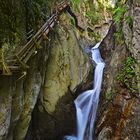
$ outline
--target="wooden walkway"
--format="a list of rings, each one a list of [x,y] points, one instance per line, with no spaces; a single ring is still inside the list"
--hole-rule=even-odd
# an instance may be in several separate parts
[[[57,23],[59,15],[64,11],[70,8],[70,6],[69,2],[61,2],[55,7],[52,14],[48,20],[46,22],[38,31],[25,45],[19,48],[17,48],[15,55],[8,59],[9,60],[3,58],[3,60],[1,57],[0,64],[0,74],[6,75],[10,75],[15,72],[22,70],[20,69],[24,69],[28,68],[27,63],[28,61],[35,52],[37,48],[36,46],[40,44],[43,38],[47,38],[48,33],[49,33],[56,23]],[[4,60],[4,64],[3,62]]]

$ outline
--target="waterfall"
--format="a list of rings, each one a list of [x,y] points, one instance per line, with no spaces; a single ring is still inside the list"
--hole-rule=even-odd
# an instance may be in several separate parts
[[[92,59],[95,64],[94,79],[93,89],[91,90],[86,91],[79,95],[77,98],[74,102],[76,107],[77,123],[77,136],[66,136],[65,135],[64,140],[93,140],[94,122],[95,122],[98,105],[100,92],[101,91],[101,87],[102,81],[103,71],[105,64],[103,61],[103,59],[101,57],[100,52],[98,48],[100,44],[101,43],[97,43],[91,50],[92,55]]]

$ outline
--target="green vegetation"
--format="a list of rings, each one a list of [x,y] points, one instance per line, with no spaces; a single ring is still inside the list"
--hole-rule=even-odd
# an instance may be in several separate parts
[[[115,35],[116,41],[120,44],[124,43],[123,38],[123,33],[122,29],[123,25],[122,25],[125,20],[126,22],[132,30],[133,24],[133,17],[129,15],[127,16],[125,16],[126,12],[129,10],[126,4],[125,5],[126,0],[120,0],[117,4],[115,8],[113,10],[113,19],[116,26],[116,31],[114,35]]]
[[[10,75],[11,73],[5,62],[4,55],[4,51],[3,47],[0,51],[0,54],[1,58],[0,56],[1,60],[0,58],[2,67],[3,74],[7,74]]]
[[[106,20],[107,17],[105,16],[110,16],[108,15],[112,13],[111,12],[112,7],[110,1],[104,0],[97,0],[97,1],[93,3],[92,1],[88,0],[87,0],[85,4],[86,6],[85,16],[89,19],[90,22],[94,25],[99,23],[99,25],[102,20]]]
[[[131,29],[133,25],[133,17],[131,16],[125,16],[124,18],[124,14],[128,11],[128,7],[125,5],[119,5],[119,7],[116,7],[113,11],[113,18],[115,23],[119,28],[121,24],[124,20],[125,20],[127,24],[128,24]]]
[[[38,28],[36,27],[42,25],[42,21],[44,23],[49,15],[48,15],[50,12],[52,7],[53,9],[54,5],[54,0],[51,1],[51,2],[48,0],[25,0],[25,4],[24,5],[26,9],[24,10],[26,11],[27,29],[29,32],[32,29],[36,30]]]
[[[98,42],[102,39],[101,38],[100,34],[92,31],[89,31],[88,34],[90,37],[94,37],[94,39],[97,43]]]
[[[11,44],[12,43],[16,40],[17,41],[19,37],[20,39],[22,35],[21,35],[20,31],[22,27],[24,22],[23,19],[22,11],[24,11],[23,6],[22,8],[22,3],[20,1],[12,0],[5,0],[7,1],[1,0],[0,3],[0,22],[1,20],[0,25],[0,45],[1,47],[3,43],[8,42]],[[21,8],[18,7],[20,6]]]
[[[113,91],[111,89],[107,90],[107,91],[105,95],[105,98],[107,102],[111,100],[113,95]]]
[[[128,90],[129,89],[131,92],[135,92],[136,90],[137,83],[135,81],[135,74],[134,65],[136,62],[136,61],[133,57],[129,56],[126,60],[123,67],[121,71],[117,76],[117,80],[124,84]]]
[[[126,5],[120,5],[120,6],[115,8],[113,12],[113,18],[115,22],[115,24],[120,25],[121,21],[122,23],[123,17],[124,15],[127,10],[127,9]]]
[[[112,14],[111,12],[112,10],[112,6],[110,1],[108,0],[98,0],[94,1],[90,0],[71,0],[71,4],[74,11],[78,16],[81,22],[82,24],[83,22],[84,27],[87,28],[87,34],[86,34],[89,38],[90,39],[95,41],[96,42],[100,41],[101,39],[100,33],[98,33],[98,32],[95,28],[96,25],[99,25],[99,28],[103,26],[101,25],[106,22],[107,22],[108,18],[112,19],[111,18]],[[73,25],[73,20],[72,23]]]
[[[140,4],[140,0],[136,0],[138,4],[139,6]]]
[[[74,9],[75,10],[79,10],[80,0],[72,0],[71,2]]]
[[[117,43],[118,42],[119,44],[123,44],[124,42],[123,38],[123,34],[121,30],[114,33],[114,35]]]
[[[51,10],[51,8],[54,8],[54,2],[57,0],[52,0],[51,2],[48,0],[26,0],[22,1],[12,0],[5,0],[7,1],[1,0],[0,3],[0,49],[0,64],[3,69],[4,73],[9,73],[9,71],[6,64],[5,58],[8,58],[9,56],[14,54],[14,50],[19,46],[24,45],[27,40],[27,33],[32,30],[33,30],[33,35],[42,25],[50,14]],[[34,45],[38,48],[40,48],[40,47],[36,42],[36,45]]]
[[[132,29],[133,25],[133,17],[131,16],[126,16],[125,19],[126,23],[128,24],[131,29]]]
[[[5,43],[16,44],[24,44],[26,40],[26,35],[29,31],[33,29],[34,32],[36,32],[40,26],[44,23],[49,15],[50,15],[51,9],[53,9],[55,4],[53,3],[57,0],[51,0],[51,2],[48,0],[26,0],[22,1],[12,0],[5,0],[7,1],[1,0],[0,3],[0,45],[1,46]]]
[[[96,13],[97,11],[96,12],[94,11],[96,14],[93,14],[93,11],[90,11],[91,10],[85,12],[85,17],[88,18],[91,23],[93,23],[93,25],[99,23],[100,20],[103,20],[103,16],[102,18],[101,13]]]
[[[118,6],[114,8],[113,12],[113,16],[114,22],[116,26],[116,32],[114,33],[116,40],[119,44],[122,44],[124,42],[123,39],[122,24],[124,17],[125,12],[126,14],[127,9],[126,5],[119,3],[118,2]]]

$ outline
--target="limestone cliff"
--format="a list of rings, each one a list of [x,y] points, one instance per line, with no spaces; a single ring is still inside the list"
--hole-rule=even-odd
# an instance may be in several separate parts
[[[74,114],[74,110],[73,101],[77,93],[76,92],[77,88],[81,85],[86,84],[87,81],[92,69],[91,63],[87,55],[82,49],[79,42],[79,39],[76,34],[77,29],[71,26],[70,17],[63,14],[60,18],[61,21],[49,35],[47,39],[44,39],[41,43],[41,48],[36,55],[35,53],[28,63],[29,69],[22,71],[24,72],[14,73],[13,75],[9,76],[0,75],[0,140],[19,140],[28,139],[32,139],[32,134],[35,136],[34,139],[57,139],[57,137],[60,137],[70,130],[72,131],[73,127],[71,120],[74,122],[75,119]],[[19,29],[24,35],[22,39],[25,38],[24,43],[26,40],[26,35],[24,31],[28,30],[23,22],[24,26]],[[2,44],[9,40],[9,36],[4,40],[6,34],[2,34],[1,40]],[[41,23],[36,23],[36,26],[41,24],[43,19],[40,19],[40,15],[36,15],[36,17]],[[11,32],[12,29],[9,29],[10,31],[6,28],[6,32]],[[20,19],[22,18],[15,15],[15,17]],[[22,14],[26,17],[24,11]],[[30,22],[25,20],[31,26]],[[32,127],[32,122],[33,124],[36,127]],[[13,28],[17,28],[16,24]],[[28,132],[29,125],[30,127]],[[57,124],[57,131],[56,129]]]
[[[75,125],[75,117],[74,102],[73,102],[75,98],[77,93],[76,93],[78,86],[85,83],[88,79],[91,69],[90,61],[89,60],[80,47],[78,43],[78,39],[72,28],[68,24],[67,20],[64,21],[65,17],[63,14],[63,26],[59,25],[56,30],[54,35],[54,39],[51,42],[51,49],[47,64],[45,77],[44,81],[38,102],[33,113],[33,117],[28,134],[27,139],[44,139],[53,140],[62,139],[65,134],[72,133]]]
[[[139,58],[140,49],[139,45],[140,41],[140,35],[139,37],[140,27],[139,21],[140,13],[140,8],[139,1],[135,0],[131,0],[126,2],[121,8],[125,6],[124,11],[121,16],[121,20],[119,24],[115,19],[106,38],[102,41],[101,49],[103,57],[106,63],[106,67],[104,77],[103,89],[101,98],[99,111],[98,114],[98,118],[95,132],[98,140],[129,140],[138,140],[140,131],[139,124],[139,110],[140,106],[139,102],[140,84],[140,56]]]

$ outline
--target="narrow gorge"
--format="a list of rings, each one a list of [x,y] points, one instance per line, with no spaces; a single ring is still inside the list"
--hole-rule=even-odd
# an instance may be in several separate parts
[[[0,140],[72,140],[140,140],[140,126],[140,63],[140,0],[70,0],[66,1],[56,0],[1,0],[0,3]]]

